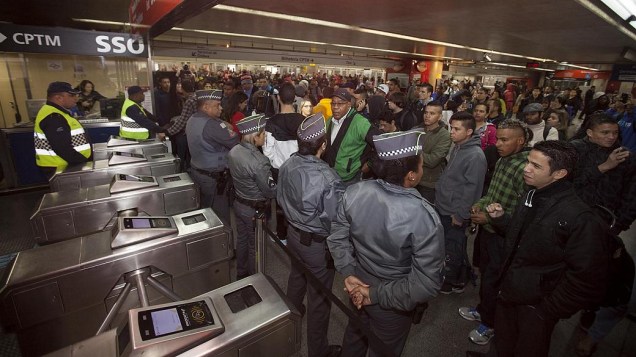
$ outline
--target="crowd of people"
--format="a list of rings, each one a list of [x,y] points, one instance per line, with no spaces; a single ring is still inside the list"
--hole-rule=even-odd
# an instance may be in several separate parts
[[[270,199],[277,200],[277,235],[324,286],[331,290],[335,268],[345,278],[344,285],[359,316],[391,353],[400,356],[412,323],[419,323],[416,312],[438,294],[460,294],[473,277],[479,275],[480,295],[474,306],[458,307],[459,317],[480,323],[467,335],[474,344],[487,345],[494,336],[498,356],[547,356],[555,323],[582,310],[594,318],[576,349],[582,356],[591,355],[595,346],[636,304],[632,291],[633,271],[609,280],[617,250],[630,260],[616,236],[629,229],[636,217],[636,137],[634,123],[636,112],[630,100],[612,102],[605,93],[593,91],[582,100],[576,89],[553,93],[551,88],[518,91],[513,84],[493,88],[451,79],[438,89],[425,82],[402,90],[396,78],[376,85],[363,78],[345,77],[235,74],[225,73],[208,81],[185,67],[180,74],[181,112],[161,121],[140,107],[139,87],[128,88],[129,97],[122,112],[122,135],[149,136],[158,133],[175,137],[177,152],[200,189],[202,207],[212,207],[222,221],[229,225],[231,205],[235,213],[237,229],[237,279],[254,273],[254,215],[268,211]],[[357,324],[348,323],[342,346],[328,345],[329,301],[295,266],[291,268],[287,293],[292,303],[307,318],[308,356],[365,356],[370,344]],[[51,129],[75,123],[64,113],[77,93],[64,83],[49,86],[49,100],[35,124],[38,165],[46,166],[46,154],[73,163],[60,148],[59,134],[50,134]],[[477,232],[472,260],[468,257],[467,241],[471,229]],[[574,118],[585,118],[574,136],[568,128]],[[370,356],[384,353],[371,349]]]

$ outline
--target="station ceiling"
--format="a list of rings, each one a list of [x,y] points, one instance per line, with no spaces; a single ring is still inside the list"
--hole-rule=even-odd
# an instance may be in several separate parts
[[[620,55],[627,48],[636,48],[636,31],[630,30],[598,0],[531,0],[484,1],[464,0],[422,1],[297,0],[293,1],[229,0],[211,2],[220,4],[174,24],[174,28],[162,34],[156,39],[170,41],[193,41],[215,45],[223,44],[258,49],[281,49],[303,52],[343,53],[349,55],[418,59],[434,59],[459,62],[486,61],[486,55],[495,63],[523,65],[527,62],[537,61],[547,68],[556,68],[561,61],[600,69],[610,63],[629,62]],[[114,31],[130,31],[128,27],[118,24],[128,21],[129,0],[96,0],[92,1],[23,1],[4,6],[0,20],[24,25],[55,26]],[[109,25],[77,21],[79,19],[90,19],[115,22]],[[206,1],[185,0],[182,6]]]

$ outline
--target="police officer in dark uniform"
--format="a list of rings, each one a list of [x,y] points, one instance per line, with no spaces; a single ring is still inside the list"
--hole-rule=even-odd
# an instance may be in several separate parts
[[[53,176],[58,169],[62,169],[69,164],[80,164],[91,160],[92,152],[90,143],[83,127],[70,113],[70,109],[74,107],[79,97],[79,91],[74,90],[70,84],[65,82],[51,82],[47,90],[47,102],[39,111],[36,117],[34,129],[34,142],[36,163],[47,177]]]
[[[229,176],[227,168],[227,155],[231,148],[238,144],[239,140],[238,134],[234,132],[229,124],[219,118],[222,110],[221,103],[222,92],[218,90],[205,90],[196,92],[197,102],[197,112],[191,116],[186,125],[186,134],[191,157],[191,165],[190,174],[194,182],[199,186],[201,207],[212,207],[214,211],[224,223],[229,226],[229,206],[225,189]]]
[[[361,319],[391,351],[396,357],[401,354],[409,332],[416,306],[435,297],[440,289],[445,256],[443,228],[437,213],[415,188],[423,175],[420,139],[424,137],[424,132],[408,131],[385,134],[373,137],[373,142],[379,157],[372,168],[380,179],[359,182],[347,188],[338,207],[338,212],[327,241],[337,269],[345,278],[345,287],[357,308]],[[368,348],[367,340],[358,328],[350,322],[347,327],[343,341],[343,356],[365,356]],[[369,356],[382,356],[382,351],[370,350]]]
[[[328,252],[325,240],[331,230],[331,221],[335,218],[338,202],[344,192],[345,187],[335,170],[320,158],[326,149],[326,127],[323,115],[319,113],[306,118],[297,129],[298,143],[298,153],[293,154],[280,168],[278,182],[277,201],[284,211],[289,223],[288,236],[288,247],[328,290],[332,288],[335,271],[327,268]],[[331,303],[322,293],[311,285],[307,285],[306,278],[300,270],[292,265],[288,281],[287,295],[295,306],[302,311],[302,302],[307,291],[308,293],[307,345],[309,357],[337,356],[340,352],[340,346],[329,346],[327,336]]]
[[[255,115],[243,119],[236,124],[242,136],[241,143],[232,148],[228,154],[229,166],[232,177],[235,193],[234,210],[236,218],[237,232],[237,280],[255,273],[255,244],[254,217],[257,211],[263,212],[268,206],[268,200],[276,196],[276,185],[271,174],[271,165],[269,159],[260,152],[258,148],[263,146],[265,142],[265,129],[266,118],[262,115]]]

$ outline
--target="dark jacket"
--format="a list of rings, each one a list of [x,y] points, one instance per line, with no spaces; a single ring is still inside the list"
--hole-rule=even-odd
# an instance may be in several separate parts
[[[567,318],[581,309],[592,307],[599,303],[605,295],[605,283],[608,265],[607,242],[604,238],[607,227],[586,204],[577,197],[569,181],[559,180],[540,190],[530,190],[521,200],[512,217],[507,214],[491,221],[495,228],[505,233],[504,247],[506,259],[501,272],[499,298],[504,303],[536,306],[540,315],[547,318],[556,319]]]
[[[598,170],[598,166],[606,161],[612,151],[617,148],[617,144],[610,148],[604,148],[584,138],[579,140],[575,140],[571,142],[579,154],[579,158],[573,178],[574,188],[581,199],[590,206],[601,205],[611,210],[616,216],[616,225],[620,231],[628,229],[636,218],[636,158],[631,154],[626,161],[621,163],[613,169],[603,173]]]

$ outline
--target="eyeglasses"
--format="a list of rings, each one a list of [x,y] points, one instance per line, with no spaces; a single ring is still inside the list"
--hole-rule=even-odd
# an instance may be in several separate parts
[[[331,106],[343,106],[347,104],[350,104],[350,102],[338,102],[332,101],[331,104]]]

